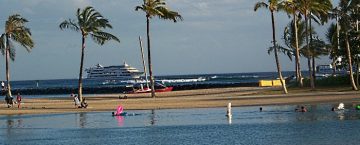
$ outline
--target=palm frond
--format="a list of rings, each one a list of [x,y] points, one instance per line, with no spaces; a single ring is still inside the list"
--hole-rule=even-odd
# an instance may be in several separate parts
[[[334,44],[335,42],[337,43],[335,40],[337,39],[337,35],[336,30],[337,32],[337,28],[336,24],[332,23],[327,30],[326,35],[325,33],[326,38],[329,43]]]
[[[72,29],[70,30],[77,31],[77,33],[80,29],[77,25],[74,20],[69,19],[64,21],[59,25],[59,26],[61,30],[66,29]]]
[[[291,61],[292,61],[292,57],[294,54],[293,50],[283,47],[279,45],[278,46],[277,44],[276,49],[286,55],[287,55],[290,60]],[[273,47],[275,46],[272,46],[268,48],[268,53],[270,56],[271,52],[273,52],[275,48]]]
[[[6,37],[5,36],[7,35],[3,34],[0,36],[0,50],[3,56],[5,53],[5,48],[6,50],[5,45],[6,39],[5,41]]]
[[[177,12],[168,10],[166,7],[157,7],[156,10],[157,10],[162,14],[157,16],[159,16],[159,18],[164,19],[169,19],[175,21],[173,22],[177,22],[177,20],[183,20],[182,16]]]
[[[82,35],[86,37],[89,33],[90,34],[92,39],[97,43],[101,45],[103,45],[106,41],[110,40],[114,40],[118,42],[120,42],[120,40],[113,35],[109,33],[103,32],[102,29],[111,28],[112,28],[112,26],[109,22],[109,20],[105,18],[91,6],[87,6],[82,10],[79,8],[76,13],[77,21],[77,23],[73,20],[70,19],[65,21],[60,24],[60,29],[63,29],[68,28],[77,31],[81,31]]]
[[[97,43],[101,45],[102,45],[107,41],[113,40],[119,42],[121,41],[115,36],[109,33],[105,32],[101,32],[103,31],[99,32],[95,32],[90,34],[93,40]]]
[[[11,30],[18,27],[22,27],[27,21],[28,23],[28,20],[22,17],[18,14],[16,14],[9,16],[9,17],[5,24],[5,32],[7,33],[11,31],[13,31]]]
[[[15,61],[15,49],[12,41],[14,41],[18,43],[25,48],[29,53],[34,46],[34,43],[31,36],[31,32],[30,29],[25,26],[25,23],[29,21],[27,20],[19,15],[20,14],[14,14],[16,15],[11,15],[6,22],[6,28],[5,34],[3,34],[1,39],[2,41],[1,47],[5,49],[2,49],[2,53],[4,54],[4,50],[9,49],[9,54],[11,59]]]
[[[162,0],[147,0],[140,6],[136,6],[135,9],[136,11],[140,10],[146,13],[147,17],[148,17],[152,18],[157,16],[158,17],[161,19],[168,20],[172,20],[175,22],[184,20],[183,19],[183,18],[178,12],[170,10],[166,7],[166,3]]]
[[[264,2],[259,2],[257,3],[256,3],[254,7],[254,11],[256,11],[260,8],[268,8],[269,5]]]
[[[34,43],[31,37],[30,29],[26,28],[20,28],[14,31],[13,32],[10,38],[15,41],[17,42],[25,48],[26,48],[26,49],[29,53],[34,46]]]
[[[15,61],[16,51],[16,50],[13,43],[10,41],[9,42],[9,56],[12,61]]]
[[[144,6],[145,5],[140,5],[142,6],[137,6],[135,7],[135,11],[139,11],[140,10],[145,12],[144,9],[145,11]]]

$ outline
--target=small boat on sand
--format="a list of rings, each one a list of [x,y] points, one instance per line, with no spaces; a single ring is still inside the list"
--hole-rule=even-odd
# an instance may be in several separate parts
[[[149,93],[151,92],[151,88],[146,85],[142,84],[136,84],[132,86],[133,90],[128,93]],[[156,82],[155,83],[155,92],[169,92],[173,90],[173,87],[170,87],[166,86],[163,84]]]
[[[141,56],[144,70],[145,76],[145,82],[146,84],[141,83],[135,84],[133,85],[132,89],[133,90],[128,93],[149,93],[151,92],[151,88],[149,86],[148,82],[148,78],[147,74],[145,61],[144,56],[143,50],[141,37],[139,35],[139,42],[142,56],[141,54]],[[156,82],[155,83],[155,87],[154,85],[155,91],[156,92],[169,92],[173,90],[173,87],[168,87],[163,84]]]

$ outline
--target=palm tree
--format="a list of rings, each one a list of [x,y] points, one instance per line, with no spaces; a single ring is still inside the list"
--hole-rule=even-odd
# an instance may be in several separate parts
[[[15,14],[10,16],[9,15],[8,19],[5,24],[5,31],[1,36],[0,40],[2,52],[4,53],[4,48],[5,50],[6,62],[6,71],[7,91],[7,96],[11,97],[12,96],[11,91],[10,78],[9,59],[13,60],[14,62],[15,54],[15,49],[13,44],[12,43],[13,41],[18,43],[25,48],[29,53],[34,46],[34,43],[31,37],[31,33],[29,28],[24,25],[29,21],[18,14]]]
[[[353,90],[358,90],[358,89],[355,83],[353,74],[352,57],[350,47],[349,33],[351,30],[351,23],[352,17],[351,19],[351,14],[353,11],[354,7],[358,6],[354,4],[355,2],[356,1],[348,0],[341,0],[339,4],[340,10],[338,11],[340,27],[341,30],[344,35],[345,46],[347,55],[349,71],[350,73],[350,81]]]
[[[77,21],[72,19],[66,20],[62,22],[59,26],[61,30],[65,29],[69,29],[73,30],[77,32],[81,31],[82,39],[81,54],[80,67],[78,85],[78,95],[81,101],[83,100],[82,95],[82,85],[83,67],[84,59],[85,41],[88,35],[90,35],[93,40],[98,44],[102,45],[106,42],[110,40],[114,40],[118,42],[120,42],[120,40],[115,36],[109,33],[103,31],[103,29],[109,28],[113,28],[112,27],[107,19],[106,19],[98,12],[93,8],[93,7],[89,6],[81,10],[79,7],[76,14],[77,20]]]
[[[300,57],[299,39],[298,34],[298,10],[295,2],[291,0],[286,0],[288,1],[284,1],[284,8],[287,13],[293,16],[293,27],[291,26],[289,27],[293,28],[293,29],[289,31],[293,31],[294,37],[292,38],[295,38],[294,43],[295,41],[295,45],[291,44],[295,50],[295,67],[296,79],[298,83],[298,84],[301,88],[303,85],[303,81],[301,72]],[[289,44],[288,46],[290,47]]]
[[[316,16],[319,18],[327,18],[324,16],[327,16],[332,7],[331,1],[329,0],[297,0],[296,2],[296,6],[299,11],[304,17],[306,24],[306,30],[309,30],[309,18],[312,18],[312,16]],[[311,88],[313,89],[315,88],[315,84],[313,72],[312,70],[314,66],[312,66],[310,57],[308,57],[308,64],[310,80]],[[307,52],[308,51],[310,51],[310,44],[309,44],[311,40],[309,42],[309,37],[311,37],[312,36],[308,34],[309,31],[305,31],[308,33],[306,39]]]
[[[284,49],[286,49],[292,52],[290,53],[295,56],[295,60],[297,58],[296,56],[298,55],[298,60],[300,60],[300,49],[304,44],[305,36],[306,38],[305,31],[305,22],[303,21],[299,21],[294,24],[294,20],[292,20],[284,30],[283,40],[287,48]],[[303,86],[303,82],[301,78],[302,77],[300,69],[300,62],[295,61],[295,72],[299,71],[298,72],[298,77],[299,75],[298,82],[300,84],[297,84],[301,87]],[[286,54],[289,53],[284,50],[281,50],[284,52],[285,51]],[[297,52],[297,48],[299,54],[296,54]],[[296,26],[296,30],[295,28]]]
[[[324,41],[320,40],[317,36],[314,38],[315,39],[311,41],[309,45],[310,51],[309,51],[305,49],[302,50],[306,50],[301,52],[304,56],[312,59],[312,64],[313,62],[312,66],[315,67],[315,58],[317,58],[322,55],[326,55],[329,54],[328,51],[329,50],[325,47],[327,46]],[[315,34],[317,33],[313,32],[311,33]],[[307,48],[307,46],[304,47]],[[310,74],[313,75],[315,74]]]
[[[150,19],[157,16],[158,17],[161,19],[168,20],[172,20],[176,23],[179,20],[183,20],[182,16],[177,12],[169,10],[166,6],[165,0],[144,0],[142,5],[138,6],[137,5],[135,9],[136,11],[140,10],[144,12],[145,12],[146,16],[147,28],[147,37],[148,57],[148,62],[150,79],[151,91],[151,95],[154,99],[155,98],[155,94],[154,79],[152,71],[151,53],[150,36]]]
[[[272,24],[272,28],[273,36],[272,34],[273,39],[272,43],[273,43],[274,52],[277,69],[279,77],[280,80],[282,85],[284,95],[285,94],[287,94],[287,90],[286,85],[283,81],[282,73],[281,72],[281,68],[278,56],[278,46],[276,41],[275,24],[274,12],[278,11],[280,6],[281,9],[282,4],[280,0],[268,0],[268,3],[262,2],[258,2],[255,4],[254,11],[256,11],[260,8],[266,8],[270,11],[271,15]]]
[[[337,59],[339,56],[339,46],[340,48],[338,41],[339,36],[338,35],[337,31],[338,27],[337,24],[332,23],[327,30],[326,34],[326,38],[328,42],[327,47],[329,55],[329,57],[332,61],[333,71],[333,75],[335,75],[336,71],[336,63]]]

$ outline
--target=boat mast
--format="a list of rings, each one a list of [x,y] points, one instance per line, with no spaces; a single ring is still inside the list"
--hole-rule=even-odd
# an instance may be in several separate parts
[[[149,88],[148,81],[148,79],[146,67],[144,56],[144,54],[142,42],[141,36],[139,36],[139,40],[141,52],[143,66],[145,75],[146,84],[147,88]]]

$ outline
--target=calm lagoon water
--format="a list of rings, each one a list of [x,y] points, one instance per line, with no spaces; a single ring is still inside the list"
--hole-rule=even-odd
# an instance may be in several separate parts
[[[230,120],[225,116],[226,108],[179,109],[161,110],[129,110],[128,112],[134,116],[116,117],[112,117],[110,112],[83,113],[65,114],[37,115],[22,115],[0,116],[0,144],[15,144],[19,145],[44,144],[91,144],[95,145],[106,144],[152,144],[156,145],[161,144],[222,144],[226,145],[239,144],[249,145],[266,144],[307,144],[348,144],[350,145],[359,144],[360,140],[360,112],[353,109],[335,112],[330,111],[330,108],[337,105],[329,104],[324,104],[320,105],[307,105],[309,112],[305,113],[294,112],[295,106],[265,106],[263,112],[259,112],[259,107],[240,107],[232,108],[233,116]],[[347,104],[346,107],[351,109],[351,104]]]

